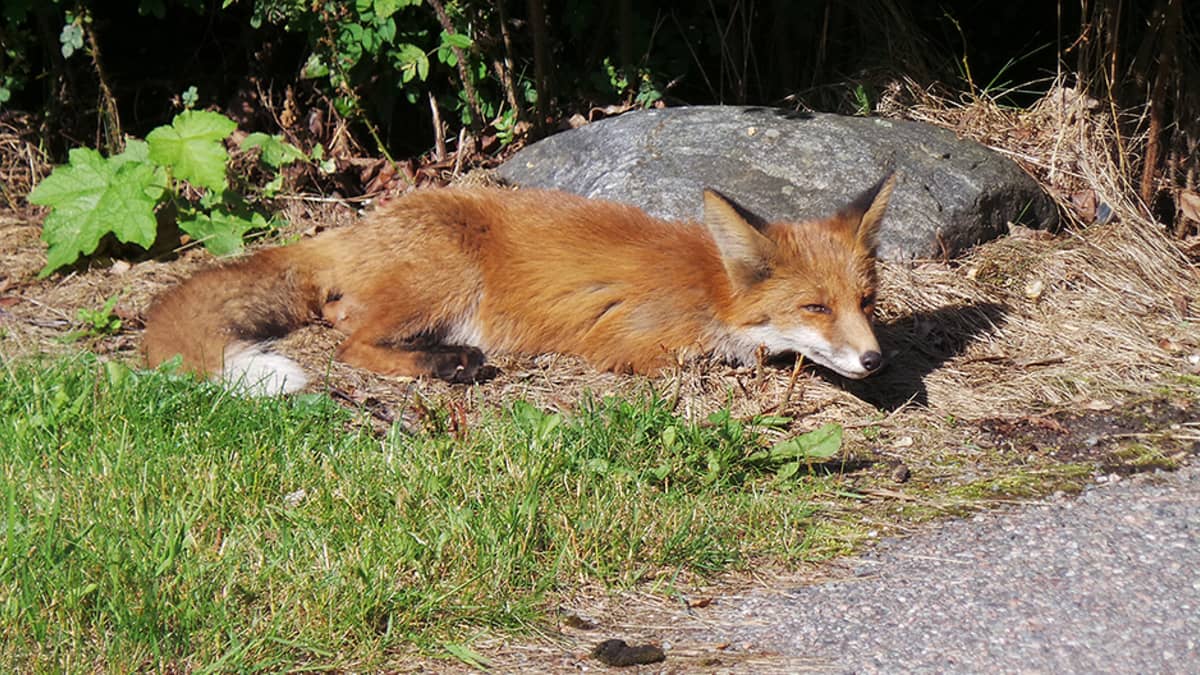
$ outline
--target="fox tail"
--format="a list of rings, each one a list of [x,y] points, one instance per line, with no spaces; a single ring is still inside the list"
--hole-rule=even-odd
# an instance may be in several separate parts
[[[257,396],[294,392],[306,386],[307,378],[298,363],[268,349],[269,341],[285,336],[320,311],[322,291],[316,282],[315,266],[303,245],[263,251],[248,258],[200,273],[158,297],[147,314],[143,348],[151,368],[180,355],[184,370],[222,381],[236,392]]]

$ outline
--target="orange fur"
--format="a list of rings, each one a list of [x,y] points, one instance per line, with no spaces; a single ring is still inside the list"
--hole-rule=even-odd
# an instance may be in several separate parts
[[[226,378],[266,376],[267,384],[245,383],[253,392],[293,390],[303,385],[299,370],[261,345],[321,316],[348,335],[338,354],[346,363],[387,374],[433,375],[454,380],[473,379],[485,352],[568,353],[582,356],[601,369],[653,373],[683,354],[711,354],[741,363],[752,360],[761,342],[771,351],[806,351],[807,343],[790,346],[791,334],[813,335],[854,358],[879,351],[870,325],[874,288],[874,235],[893,182],[890,176],[836,215],[823,221],[794,224],[759,224],[716,192],[705,193],[705,225],[655,219],[634,207],[551,191],[483,189],[421,189],[381,207],[361,225],[328,232],[291,246],[268,250],[199,274],[158,298],[148,313],[144,349],[152,367],[181,353],[185,369]],[[850,376],[861,378],[879,365],[864,366],[824,363]],[[262,368],[248,367],[257,358]]]

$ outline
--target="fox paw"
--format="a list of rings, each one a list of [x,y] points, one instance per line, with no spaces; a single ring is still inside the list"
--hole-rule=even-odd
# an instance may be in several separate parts
[[[474,347],[454,347],[443,351],[434,352],[430,354],[430,370],[434,376],[452,383],[468,383],[475,382],[478,378],[479,372],[485,361],[484,352]]]

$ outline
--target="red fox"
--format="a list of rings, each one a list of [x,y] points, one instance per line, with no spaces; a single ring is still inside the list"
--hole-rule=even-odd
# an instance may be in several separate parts
[[[307,382],[299,364],[269,350],[267,342],[321,316],[347,335],[336,356],[345,363],[385,374],[438,377],[457,382],[474,381],[487,352],[575,354],[601,369],[651,374],[688,355],[710,355],[738,364],[752,364],[765,353],[796,352],[849,378],[862,378],[878,370],[884,362],[872,328],[876,289],[875,252],[878,226],[896,181],[891,173],[830,218],[802,223],[763,223],[714,189],[703,192],[703,225],[659,220],[631,206],[553,191],[480,188],[418,190],[382,206],[360,225],[330,231],[293,245],[270,249],[198,274],[157,298],[147,315],[144,349],[151,367],[181,354],[184,369],[222,380],[248,394],[292,393]]]

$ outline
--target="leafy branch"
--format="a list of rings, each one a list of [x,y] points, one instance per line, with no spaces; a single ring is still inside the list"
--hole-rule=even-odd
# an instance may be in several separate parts
[[[71,149],[68,164],[58,167],[35,187],[29,197],[30,203],[47,206],[52,210],[44,221],[42,239],[48,244],[47,263],[38,276],[44,277],[95,252],[103,239],[111,234],[119,241],[149,249],[160,237],[159,216],[167,205],[173,207],[179,229],[217,255],[227,255],[241,250],[245,233],[273,225],[264,214],[247,208],[245,198],[229,189],[227,174],[229,156],[225,143],[237,126],[232,120],[216,112],[184,110],[169,124],[150,131],[145,141],[129,139],[123,152],[107,157],[90,148]],[[277,137],[253,133],[242,140],[242,150],[258,149],[261,162],[275,171],[296,161],[311,161],[301,150]],[[283,179],[280,173],[263,190],[264,196],[271,196]]]

